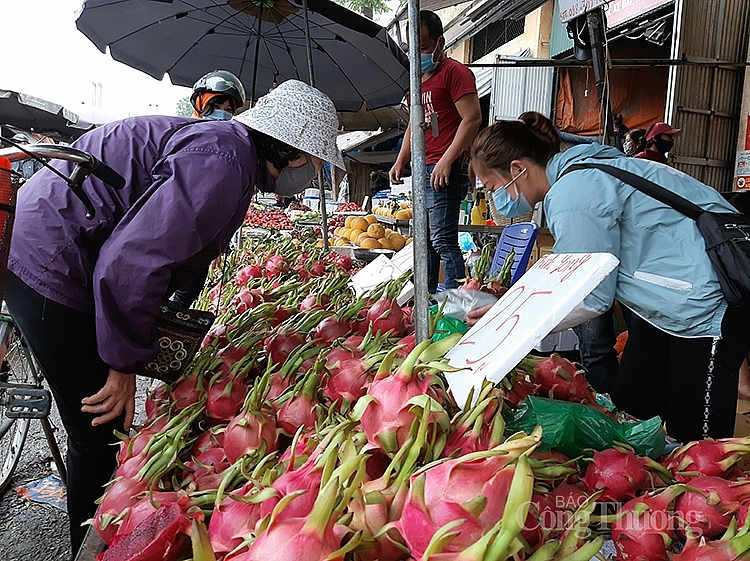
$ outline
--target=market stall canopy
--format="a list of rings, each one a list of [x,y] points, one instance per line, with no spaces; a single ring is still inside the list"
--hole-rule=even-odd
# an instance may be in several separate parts
[[[399,127],[404,130],[409,120],[409,109],[404,105],[396,105],[398,106],[384,107],[373,110],[363,109],[357,112],[339,112],[338,114],[341,127],[346,131],[374,131],[380,129],[386,130]]]
[[[156,0],[86,0],[78,14],[76,25],[103,53],[108,48],[113,58],[159,79],[168,73],[173,84],[191,87],[205,73],[218,69],[228,70],[239,77],[252,101],[263,95],[277,84],[291,78],[310,83],[305,30],[305,13],[301,0]],[[392,106],[400,103],[409,84],[408,59],[383,28],[370,20],[330,0],[307,0],[315,86],[331,98],[339,111],[354,112]]]
[[[0,125],[43,134],[57,133],[64,138],[76,138],[86,131],[75,127],[80,118],[77,114],[60,105],[37,97],[22,93],[8,90],[0,90]]]

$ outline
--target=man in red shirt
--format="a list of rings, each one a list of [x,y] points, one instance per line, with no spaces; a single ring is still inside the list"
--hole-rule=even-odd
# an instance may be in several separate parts
[[[652,124],[646,133],[647,148],[633,157],[647,159],[669,165],[666,155],[672,148],[674,144],[674,137],[681,132],[681,129],[675,128],[663,122],[659,122]]]
[[[426,137],[426,176],[422,182],[426,191],[426,202],[429,233],[428,290],[434,294],[437,289],[440,260],[444,266],[446,288],[458,288],[458,279],[465,278],[465,267],[458,240],[458,220],[461,202],[467,194],[469,182],[460,158],[472,141],[481,123],[481,112],[474,75],[465,65],[445,55],[442,22],[436,14],[423,9],[420,13],[421,26],[420,31],[422,81],[422,102],[425,111]],[[411,127],[407,127],[403,143],[395,163],[389,173],[391,184],[402,184],[401,176],[405,165],[411,158]],[[420,188],[420,181],[413,178],[412,189]]]

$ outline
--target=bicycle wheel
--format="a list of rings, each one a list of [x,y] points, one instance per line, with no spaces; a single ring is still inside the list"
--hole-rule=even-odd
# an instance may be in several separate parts
[[[4,358],[0,367],[0,381],[4,383],[32,385],[38,384],[37,371],[30,362],[31,358],[24,346],[18,332],[13,324],[4,321],[0,326],[1,340],[0,351],[4,351]],[[13,473],[20,459],[30,424],[30,419],[9,419],[5,417],[5,407],[0,400],[0,494],[4,493],[10,484]]]

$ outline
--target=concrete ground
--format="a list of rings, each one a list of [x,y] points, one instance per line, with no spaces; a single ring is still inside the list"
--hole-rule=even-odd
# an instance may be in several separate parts
[[[13,488],[52,474],[53,470],[50,452],[39,421],[32,421],[19,465],[15,471],[11,486],[0,498],[0,561],[69,561],[71,557],[69,541],[67,514],[60,509],[44,504],[32,502],[22,498]],[[66,434],[54,405],[50,419],[59,446],[64,456],[65,452]],[[136,397],[136,423],[143,413],[143,401],[152,380],[138,377],[138,393]]]

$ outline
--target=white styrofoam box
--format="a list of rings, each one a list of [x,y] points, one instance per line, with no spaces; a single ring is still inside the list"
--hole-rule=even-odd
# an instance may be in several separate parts
[[[571,351],[579,349],[579,341],[572,329],[570,329],[563,331],[549,334],[534,348],[541,352],[550,352]]]
[[[320,212],[321,211],[320,202],[319,198],[315,197],[308,197],[304,197],[302,202],[312,210]],[[326,198],[326,213],[331,214],[337,210],[340,203]]]
[[[320,188],[307,188],[304,192],[303,197],[308,197],[319,198],[320,192]],[[326,199],[331,199],[333,198],[331,190],[326,190],[325,193]]]

